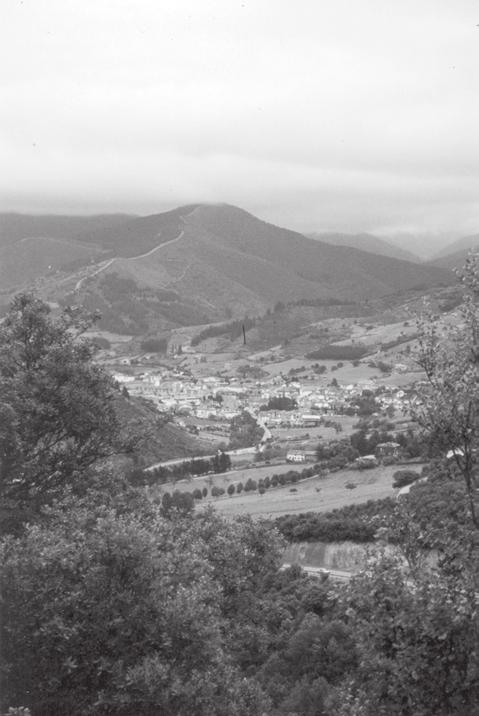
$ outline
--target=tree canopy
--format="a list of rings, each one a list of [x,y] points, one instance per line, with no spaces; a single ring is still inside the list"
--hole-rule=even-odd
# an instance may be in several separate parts
[[[49,305],[28,294],[21,294],[14,299],[0,330],[0,493],[3,509],[34,511],[60,494],[66,485],[74,485],[85,478],[85,471],[94,462],[110,453],[118,442],[119,426],[114,407],[116,389],[112,378],[91,361],[95,347],[81,335],[91,324],[92,318],[81,311],[66,308],[59,318],[53,318]]]
[[[421,390],[413,410],[414,417],[422,426],[433,449],[451,460],[457,467],[466,485],[472,519],[479,529],[479,518],[475,504],[474,491],[478,487],[476,474],[477,452],[479,448],[479,399],[478,395],[479,375],[479,255],[473,254],[468,259],[460,276],[464,291],[463,302],[457,310],[456,320],[449,322],[440,319],[428,306],[419,322],[419,351],[417,355],[418,362],[425,372],[427,381]]]

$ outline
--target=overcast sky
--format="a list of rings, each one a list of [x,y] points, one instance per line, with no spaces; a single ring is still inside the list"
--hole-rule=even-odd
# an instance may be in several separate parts
[[[84,213],[119,211],[150,214],[192,201],[225,202],[237,204],[270,221],[301,230],[370,231],[451,231],[457,234],[479,231],[479,1],[467,0],[2,0],[0,12],[0,83],[2,98],[0,114],[0,210]]]

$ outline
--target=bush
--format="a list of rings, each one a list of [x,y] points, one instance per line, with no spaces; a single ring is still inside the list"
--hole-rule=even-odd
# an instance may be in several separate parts
[[[317,541],[331,542],[347,540],[358,542],[373,542],[376,531],[393,513],[396,507],[396,500],[392,498],[386,498],[381,500],[373,500],[357,505],[350,505],[325,513],[304,513],[293,515],[285,515],[276,519],[274,523],[277,528],[289,542],[303,541]]]
[[[306,354],[306,358],[313,360],[325,360],[329,359],[338,360],[353,360],[362,358],[369,350],[365,345],[330,345],[325,346],[310,353]]]
[[[143,351],[150,353],[165,353],[167,349],[167,338],[147,338],[141,342],[140,346]]]
[[[405,469],[396,471],[393,475],[393,488],[400,488],[411,484],[420,478],[420,474],[413,470],[409,470]]]

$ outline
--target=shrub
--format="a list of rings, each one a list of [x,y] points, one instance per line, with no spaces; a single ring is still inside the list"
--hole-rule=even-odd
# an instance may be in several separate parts
[[[150,353],[165,353],[167,349],[167,338],[148,338],[141,342],[141,349],[146,352]]]
[[[409,470],[405,469],[396,471],[393,475],[393,488],[400,488],[411,484],[420,478],[420,474],[413,470]]]

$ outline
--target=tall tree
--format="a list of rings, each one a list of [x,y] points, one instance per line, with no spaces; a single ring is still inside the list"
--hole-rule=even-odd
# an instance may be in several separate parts
[[[94,346],[81,335],[90,326],[93,319],[78,310],[66,309],[59,318],[53,319],[49,305],[29,294],[21,294],[14,299],[0,330],[0,497],[5,510],[23,510],[30,514],[58,495],[65,486],[77,484],[85,470],[93,463],[113,450],[119,434],[119,426],[114,407],[114,399],[117,392],[113,380],[92,361]]]
[[[465,483],[471,516],[475,526],[479,529],[479,523],[474,497],[476,485],[476,453],[479,446],[479,254],[469,256],[460,276],[464,290],[463,302],[454,321],[441,320],[431,310],[427,310],[419,323],[419,351],[417,357],[418,362],[425,372],[428,384],[421,392],[420,398],[413,411],[414,417],[425,430],[433,446],[445,456],[449,453]]]

